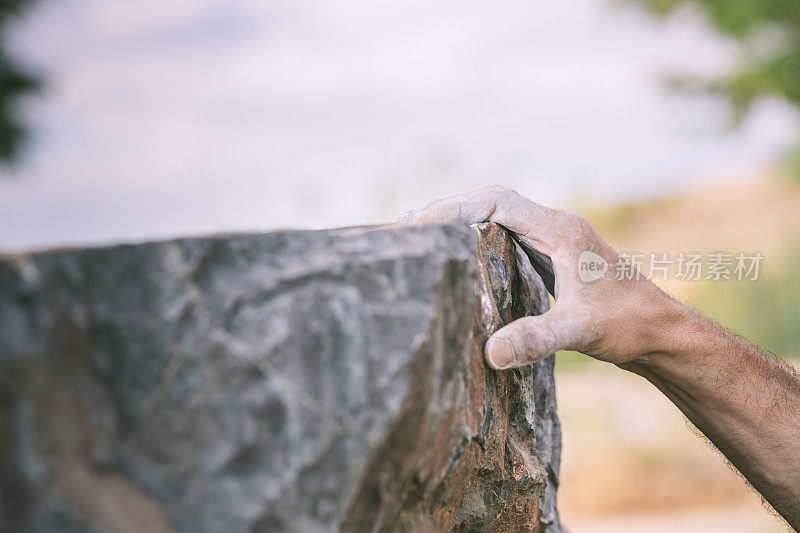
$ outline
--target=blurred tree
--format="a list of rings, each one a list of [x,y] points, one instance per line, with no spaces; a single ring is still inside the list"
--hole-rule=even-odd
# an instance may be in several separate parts
[[[0,162],[7,164],[13,163],[19,154],[21,146],[26,136],[26,129],[19,116],[18,105],[21,97],[39,89],[40,85],[38,78],[15,62],[7,53],[5,41],[8,31],[9,23],[17,17],[34,0],[0,0]]]
[[[631,0],[659,16],[666,17],[683,7],[688,6],[699,9],[714,29],[739,43],[742,53],[742,59],[732,71],[723,77],[712,80],[679,80],[680,83],[702,88],[725,96],[732,105],[735,120],[740,121],[746,115],[755,100],[766,95],[784,99],[794,106],[800,107],[800,0]]]

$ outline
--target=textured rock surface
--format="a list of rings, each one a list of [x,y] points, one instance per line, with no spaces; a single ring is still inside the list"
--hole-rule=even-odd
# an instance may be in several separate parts
[[[384,531],[482,530],[560,531],[555,504],[560,448],[552,372],[553,356],[528,369],[494,373],[483,364],[481,350],[488,333],[514,318],[543,311],[548,302],[541,281],[501,228],[487,224],[479,227],[387,227],[210,238],[0,258],[0,531]]]

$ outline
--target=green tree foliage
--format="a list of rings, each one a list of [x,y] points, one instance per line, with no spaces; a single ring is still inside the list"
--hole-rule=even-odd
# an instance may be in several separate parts
[[[781,98],[800,108],[800,0],[631,0],[657,15],[665,17],[684,7],[693,7],[700,10],[715,30],[737,42],[742,52],[740,61],[733,70],[721,78],[712,80],[698,80],[704,88],[712,92],[721,94],[728,98],[737,119],[744,118],[755,99],[768,96]]]
[[[25,95],[37,90],[40,85],[38,78],[22,67],[8,55],[5,41],[10,23],[33,1],[30,0],[0,0],[0,162],[10,164],[18,157],[21,146],[26,136],[26,130],[19,115],[19,100]]]

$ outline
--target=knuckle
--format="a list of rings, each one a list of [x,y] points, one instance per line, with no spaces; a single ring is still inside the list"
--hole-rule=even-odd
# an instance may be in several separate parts
[[[507,197],[515,193],[512,190],[502,185],[496,184],[489,184],[484,187],[485,191],[495,198],[502,199]]]
[[[586,218],[579,214],[570,212],[568,215],[569,222],[572,226],[578,230],[580,236],[585,237],[589,235],[593,232],[593,228]]]
[[[586,221],[584,217],[577,213],[573,212],[567,212],[567,217],[571,224],[576,225],[574,226],[579,226],[583,225]]]

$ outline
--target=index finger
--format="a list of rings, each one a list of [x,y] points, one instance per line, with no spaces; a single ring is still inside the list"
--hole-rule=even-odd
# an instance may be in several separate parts
[[[495,222],[520,236],[541,252],[551,256],[553,238],[565,230],[563,217],[566,213],[540,205],[512,190],[498,185],[489,185],[460,194],[434,201],[421,208],[401,215],[400,223],[449,223],[462,222],[466,223]]]

